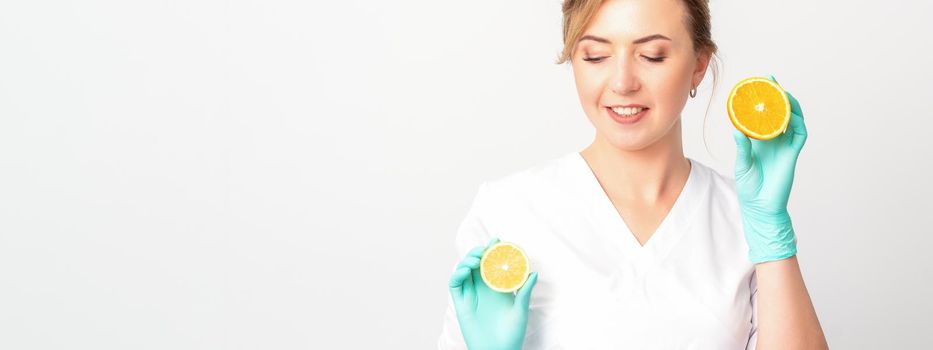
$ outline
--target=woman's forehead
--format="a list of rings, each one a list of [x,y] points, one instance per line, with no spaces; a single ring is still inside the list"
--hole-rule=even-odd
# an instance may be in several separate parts
[[[581,38],[588,35],[606,39],[613,45],[632,45],[634,41],[644,37],[659,34],[670,39],[671,43],[676,44],[681,41],[686,33],[682,0],[611,0],[603,3]]]

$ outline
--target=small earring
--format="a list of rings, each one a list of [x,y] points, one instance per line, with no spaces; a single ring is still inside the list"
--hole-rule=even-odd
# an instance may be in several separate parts
[[[696,88],[692,88],[689,93],[689,96],[692,98],[696,96]]]

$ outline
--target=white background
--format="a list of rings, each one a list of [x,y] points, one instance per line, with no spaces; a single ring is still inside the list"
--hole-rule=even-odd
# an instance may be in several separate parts
[[[578,101],[570,67],[552,64],[561,48],[560,1],[130,1],[0,1],[0,349],[428,349],[435,345],[447,298],[446,284],[455,261],[454,233],[480,183],[587,146],[595,134]],[[831,347],[842,349],[921,348],[933,345],[931,261],[931,103],[933,99],[933,26],[927,21],[933,7],[928,1],[712,1],[713,29],[725,70],[715,91],[708,78],[683,112],[685,153],[731,176],[734,148],[724,104],[729,87],[745,76],[772,74],[801,101],[810,136],[799,160],[790,209],[799,239],[799,256],[805,279]],[[705,131],[703,113],[713,93]]]

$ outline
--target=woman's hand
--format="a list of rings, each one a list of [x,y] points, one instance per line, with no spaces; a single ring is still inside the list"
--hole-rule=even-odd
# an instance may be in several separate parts
[[[518,350],[522,348],[527,324],[530,294],[537,280],[537,273],[533,271],[523,286],[515,294],[492,291],[483,281],[479,270],[481,258],[486,249],[499,241],[496,237],[488,243],[486,247],[478,246],[473,249],[462,259],[450,280],[449,286],[462,334],[469,349],[496,350]]]
[[[733,134],[737,147],[735,176],[745,235],[749,248],[749,259],[755,263],[785,259],[797,253],[796,238],[787,209],[787,204],[792,186],[797,159],[807,137],[807,133],[800,104],[788,91],[787,93],[791,106],[791,117],[788,128],[784,133],[773,139],[765,141],[750,139],[739,130],[734,130]],[[771,80],[777,82],[772,75]]]

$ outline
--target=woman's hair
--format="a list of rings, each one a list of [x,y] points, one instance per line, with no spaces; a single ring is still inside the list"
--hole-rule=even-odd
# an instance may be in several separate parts
[[[564,0],[562,5],[563,19],[563,37],[564,47],[555,64],[562,64],[572,60],[577,41],[583,34],[584,30],[594,17],[600,6],[606,0]],[[719,49],[711,37],[711,22],[708,0],[682,0],[687,12],[683,22],[690,33],[695,53],[709,53],[711,57],[713,80],[713,90],[714,92],[719,73],[716,54]],[[710,110],[708,103],[706,113]],[[710,95],[710,104],[713,99]]]

